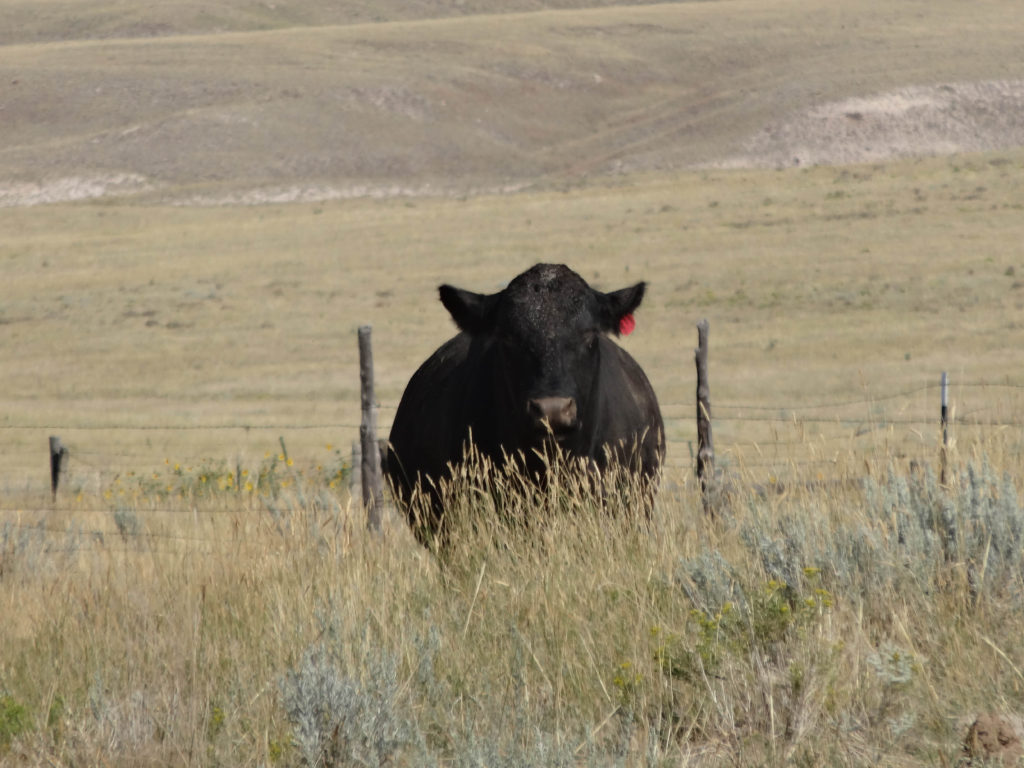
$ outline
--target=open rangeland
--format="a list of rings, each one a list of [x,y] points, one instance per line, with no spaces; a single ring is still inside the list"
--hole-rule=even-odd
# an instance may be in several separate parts
[[[1024,151],[1018,138],[1023,27],[1001,2],[738,1],[593,8],[522,2],[500,16],[467,1],[454,19],[441,4],[363,4],[223,5],[217,17],[171,2],[150,19],[110,3],[1,3],[0,86],[0,534],[0,765],[956,765],[972,717],[1024,713],[1024,513],[1018,496],[1024,469]],[[490,293],[536,262],[565,262],[602,290],[649,281],[634,333],[620,341],[645,369],[664,408],[668,464],[650,524],[596,510],[569,480],[517,505],[547,520],[524,530],[505,525],[472,485],[452,501],[453,543],[440,557],[420,546],[394,516],[373,536],[347,489],[359,414],[356,328],[372,324],[382,431],[415,367],[455,331],[435,291],[441,282]],[[706,517],[693,476],[696,321],[709,318],[712,418],[723,491]],[[70,451],[56,501],[50,498],[47,437],[56,433]],[[942,452],[938,381],[950,373],[949,446]]]

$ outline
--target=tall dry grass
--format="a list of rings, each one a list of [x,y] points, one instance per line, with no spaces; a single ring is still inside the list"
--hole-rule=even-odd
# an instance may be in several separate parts
[[[949,485],[939,486],[933,469],[883,460],[839,465],[824,480],[809,473],[784,487],[758,487],[741,471],[733,472],[709,520],[688,476],[668,475],[649,521],[624,497],[590,495],[588,484],[550,483],[543,492],[518,493],[514,482],[494,490],[478,475],[463,476],[449,507],[450,538],[440,553],[421,547],[395,516],[376,537],[342,491],[292,468],[260,493],[182,483],[180,492],[156,499],[143,489],[85,525],[72,505],[0,529],[0,761],[19,764],[360,765],[783,765],[951,765],[959,754],[960,719],[980,709],[1019,710],[1024,689],[1022,635],[1024,511],[1018,499],[1019,455],[990,445],[986,456],[954,455]],[[102,502],[85,497],[75,502],[83,510]]]

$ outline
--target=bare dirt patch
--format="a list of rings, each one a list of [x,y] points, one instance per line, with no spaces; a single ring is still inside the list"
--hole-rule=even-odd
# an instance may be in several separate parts
[[[142,175],[127,173],[119,174],[95,175],[86,177],[78,176],[69,176],[46,181],[0,183],[0,207],[23,207],[51,203],[76,201],[106,197],[136,195],[153,188]]]
[[[1018,765],[1024,754],[1022,743],[1024,736],[1024,718],[1017,716],[1004,716],[988,713],[978,715],[970,726],[964,744],[964,755],[966,759],[966,765],[998,765],[1007,766]]]
[[[857,97],[816,106],[788,120],[766,126],[747,141],[741,153],[709,164],[715,167],[775,167],[819,165],[841,165],[876,162],[897,157],[931,156],[1007,149],[1024,145],[1024,80],[1011,80],[909,87],[865,97]]]
[[[510,194],[524,189],[526,184],[476,188],[469,191],[428,184],[416,186],[365,184],[356,183],[345,186],[313,183],[283,187],[262,187],[221,194],[199,194],[175,200],[172,204],[179,205],[212,206],[239,205],[245,206],[293,203],[316,203],[337,200],[432,197],[452,197],[479,194]]]

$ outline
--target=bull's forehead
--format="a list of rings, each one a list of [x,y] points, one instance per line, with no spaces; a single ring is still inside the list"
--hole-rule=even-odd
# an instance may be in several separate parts
[[[537,335],[547,338],[552,338],[582,324],[589,324],[592,310],[592,290],[580,276],[565,266],[541,264],[534,267],[513,280],[504,291],[504,319],[510,329],[518,335]]]

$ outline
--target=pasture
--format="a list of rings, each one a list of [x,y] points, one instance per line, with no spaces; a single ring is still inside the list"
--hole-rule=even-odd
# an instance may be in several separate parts
[[[294,456],[318,464],[327,444],[347,449],[359,420],[356,328],[373,325],[382,427],[386,427],[408,376],[454,329],[435,292],[442,281],[489,292],[537,261],[568,262],[597,287],[611,290],[644,278],[651,283],[634,334],[622,341],[648,371],[666,413],[673,466],[689,467],[687,441],[693,440],[695,321],[710,318],[712,399],[723,456],[819,459],[872,451],[880,439],[913,456],[934,454],[938,408],[938,373],[950,371],[957,415],[983,421],[1013,420],[1020,390],[962,386],[1019,382],[1016,356],[1024,331],[1018,318],[1024,298],[1019,247],[1024,229],[1019,151],[842,168],[694,172],[623,178],[574,190],[462,199],[364,200],[276,206],[209,208],[98,204],[0,210],[7,280],[3,288],[5,422],[46,428],[6,430],[3,482],[10,493],[46,469],[40,453],[53,426],[73,448],[92,453],[94,491],[105,472],[144,471],[212,456],[236,464],[260,460],[283,434]],[[817,419],[806,445],[770,452],[801,434],[800,418]],[[909,397],[874,401],[914,389]],[[784,413],[782,422],[756,420]],[[902,417],[918,423],[892,427]]]
[[[312,2],[260,9],[224,3],[217,18],[168,2],[153,19],[96,1],[72,24],[68,4],[0,3],[5,29],[0,202],[59,199],[63,181],[127,173],[120,196],[0,209],[0,765],[955,765],[974,714],[1024,712],[1022,603],[1024,387],[1018,350],[1024,347],[1024,150],[1013,148],[816,167],[733,167],[756,131],[814,107],[905,85],[1020,78],[1019,31],[1002,4],[742,1],[491,14],[470,3],[456,19],[439,3],[329,6]],[[454,502],[455,544],[441,558],[419,546],[397,518],[373,537],[346,487],[359,410],[356,327],[371,324],[383,431],[414,368],[455,331],[435,292],[441,282],[488,293],[536,262],[565,262],[603,291],[649,281],[634,333],[620,341],[647,371],[665,411],[669,461],[650,527],[596,510],[568,483],[518,505],[549,518],[527,532],[500,524],[473,491]],[[711,321],[710,379],[717,464],[730,492],[706,518],[693,476],[696,321]],[[950,482],[939,486],[939,374],[951,374]],[[59,433],[70,453],[58,500],[50,501],[46,438]],[[448,97],[452,112],[414,112],[416,141],[394,117],[422,107]],[[346,157],[333,109],[366,144]],[[550,74],[607,87],[562,89]]]
[[[972,384],[1020,383],[1014,350],[1021,345],[1019,153],[835,169],[705,172],[623,179],[578,190],[456,200],[376,201],[217,209],[91,204],[2,211],[8,280],[4,284],[4,402],[3,683],[8,755],[36,762],[295,764],[315,753],[317,713],[325,701],[397,762],[483,764],[626,760],[627,764],[818,762],[924,764],[956,759],[963,717],[977,709],[1012,709],[1021,701],[1018,548],[1012,478],[1021,475],[1020,389]],[[485,291],[534,261],[565,259],[608,289],[642,277],[652,282],[634,334],[623,341],[647,369],[669,416],[669,466],[651,532],[592,514],[554,522],[540,539],[509,531],[503,545],[471,537],[443,568],[395,521],[375,540],[337,479],[358,419],[355,327],[373,323],[382,424],[414,367],[452,331],[434,288],[444,279]],[[741,490],[717,521],[704,519],[691,476],[693,322],[712,319],[712,396],[726,414],[716,425],[718,461]],[[953,425],[955,481],[948,492],[908,475],[911,459],[934,472],[939,453],[936,376],[951,371],[953,408],[979,423]],[[903,523],[951,503],[974,538],[948,560],[933,544],[914,553],[895,538]],[[54,507],[48,501],[44,444],[56,425],[72,453],[63,491]],[[990,594],[967,578],[1005,546]],[[685,592],[691,569],[709,569],[718,593]],[[794,411],[782,421],[735,418],[764,408]],[[790,490],[763,499],[752,490],[778,476]],[[728,630],[728,608],[745,600],[745,611]],[[1008,529],[978,542],[998,517]],[[279,458],[278,435],[286,438],[291,466]],[[339,750],[371,749],[353,736]],[[801,405],[851,402],[825,412]],[[924,570],[904,579],[910,561]]]

